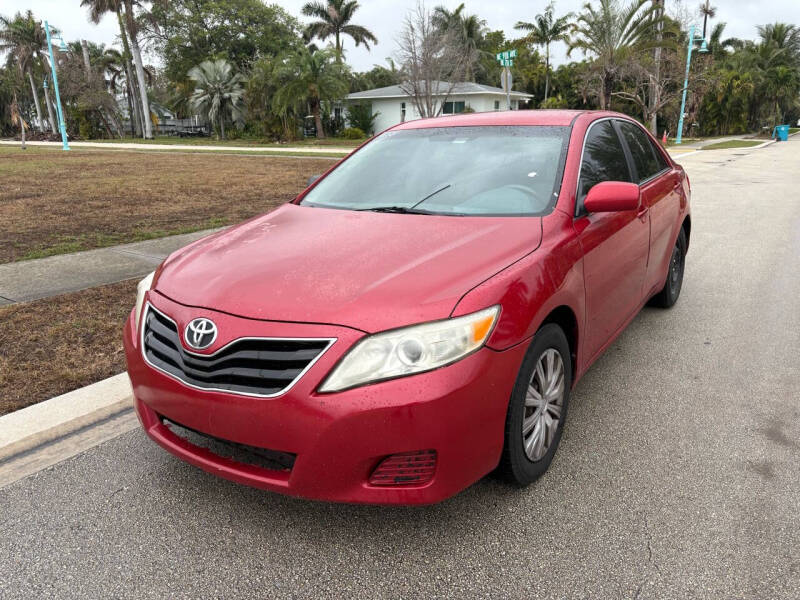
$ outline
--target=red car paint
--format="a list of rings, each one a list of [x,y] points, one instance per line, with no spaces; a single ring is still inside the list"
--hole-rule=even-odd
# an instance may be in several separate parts
[[[574,216],[583,141],[590,123],[603,118],[630,119],[617,113],[566,111],[516,111],[474,114],[409,122],[394,129],[488,125],[556,125],[572,127],[562,182],[554,210],[542,217],[460,217],[364,212],[297,206],[304,195],[268,214],[201,240],[171,255],[160,268],[146,301],[176,322],[179,332],[196,317],[212,317],[221,334],[205,352],[213,352],[240,337],[331,337],[337,340],[289,390],[275,398],[254,398],[231,393],[193,389],[151,367],[143,358],[132,314],[125,327],[124,342],[138,415],[147,434],[171,453],[214,474],[248,485],[308,498],[347,502],[418,504],[436,502],[457,493],[495,468],[501,455],[507,406],[514,381],[531,338],[546,320],[558,319],[571,341],[575,382],[665,282],[672,247],[682,226],[688,227],[689,187],[683,170],[662,151],[669,170],[640,186],[641,202],[638,210]],[[369,333],[473,312],[500,304],[501,315],[483,349],[437,370],[332,393],[316,391],[337,362],[360,339]],[[159,415],[215,438],[298,455],[291,471],[274,471],[238,463],[186,442],[162,423]],[[370,486],[370,474],[388,455],[434,449],[437,459],[434,477],[424,485]]]

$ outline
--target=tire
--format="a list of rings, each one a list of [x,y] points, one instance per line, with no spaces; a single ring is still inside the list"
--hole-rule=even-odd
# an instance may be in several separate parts
[[[677,301],[681,291],[685,265],[686,250],[687,246],[685,232],[682,227],[681,229],[672,252],[668,268],[666,280],[663,288],[651,299],[650,304],[662,308],[671,308]]]
[[[506,421],[504,446],[498,472],[501,477],[516,485],[525,486],[539,478],[548,468],[558,447],[567,415],[569,396],[572,380],[572,366],[568,341],[562,329],[556,324],[546,324],[535,335],[522,363],[509,403]],[[548,382],[548,361],[552,357],[555,372],[559,358],[563,376],[561,384],[550,397],[551,403],[540,393],[542,374]],[[537,420],[543,446],[536,447],[530,443],[537,430]],[[557,415],[557,422],[553,429],[547,428],[549,418],[551,427]],[[524,422],[529,428],[527,434],[523,429]]]

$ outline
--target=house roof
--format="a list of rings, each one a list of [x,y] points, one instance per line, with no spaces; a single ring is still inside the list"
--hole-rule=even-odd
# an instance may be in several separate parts
[[[406,98],[410,96],[402,89],[400,85],[391,86],[362,91],[349,94],[346,99],[350,100],[367,99],[377,99]],[[506,96],[505,91],[500,88],[471,82],[461,82],[454,85],[449,95],[472,95],[485,94]],[[435,87],[440,93],[434,95],[443,96],[451,84],[447,82],[439,81]],[[534,98],[531,94],[515,91],[511,91],[510,95],[517,99],[521,99]]]
[[[466,113],[414,120],[396,125],[393,129],[398,130],[444,127],[475,126],[569,126],[580,116],[586,114],[595,114],[599,117],[614,116],[623,116],[616,113],[601,111],[586,111],[553,109],[541,110],[513,110]]]

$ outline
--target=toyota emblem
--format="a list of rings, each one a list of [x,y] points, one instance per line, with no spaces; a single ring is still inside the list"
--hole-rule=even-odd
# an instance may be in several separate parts
[[[187,344],[194,349],[201,350],[209,347],[215,340],[217,336],[217,327],[214,322],[207,318],[198,318],[193,320],[187,325],[184,338]]]

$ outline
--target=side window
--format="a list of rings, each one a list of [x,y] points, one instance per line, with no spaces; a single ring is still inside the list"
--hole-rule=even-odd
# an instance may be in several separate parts
[[[583,202],[590,189],[598,183],[605,181],[618,181],[631,182],[632,180],[622,145],[610,120],[604,120],[591,126],[585,142],[581,167],[576,205],[576,215],[584,213]]]
[[[621,132],[626,141],[632,156],[638,177],[639,183],[655,175],[664,168],[658,162],[649,138],[640,127],[632,123],[625,121],[618,121]]]
[[[654,144],[652,140],[647,140],[649,141],[657,162],[659,166],[659,172],[671,167],[667,161],[664,157],[660,149]]]

